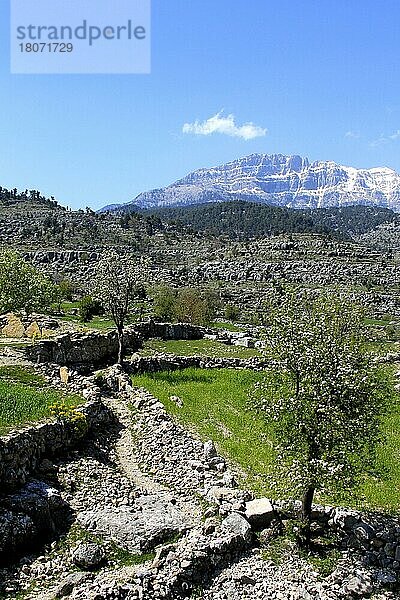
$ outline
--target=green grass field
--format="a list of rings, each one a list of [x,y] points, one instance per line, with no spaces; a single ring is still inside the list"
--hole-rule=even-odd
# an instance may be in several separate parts
[[[227,330],[225,331],[238,332],[243,331],[243,327],[241,327],[230,321],[216,321],[209,325],[213,328]]]
[[[274,453],[271,442],[271,431],[266,420],[249,409],[248,400],[248,392],[261,375],[247,370],[237,371],[225,369],[215,370],[186,369],[182,371],[147,374],[133,377],[134,385],[145,388],[162,401],[169,413],[173,414],[182,423],[197,430],[203,440],[212,439],[216,442],[222,454],[237,464],[243,473],[243,484],[252,489],[256,494],[271,496],[275,495],[268,481],[268,475],[273,467]],[[371,508],[397,512],[400,508],[400,406],[397,395],[393,394],[392,411],[383,419],[382,428],[387,440],[377,448],[377,466],[382,475],[379,479],[366,475],[363,482],[353,495],[344,498],[345,504],[358,508]],[[170,398],[174,394],[183,400],[183,407],[179,408]],[[319,500],[328,503],[332,501],[328,496]]]
[[[242,358],[261,357],[260,353],[257,349],[246,348],[238,346],[230,346],[217,341],[205,339],[199,340],[170,340],[166,341],[160,340],[149,340],[145,342],[143,348],[140,352],[142,355],[149,356],[157,352],[169,353],[181,356],[200,356],[222,358],[220,357]]]
[[[51,415],[51,406],[63,399],[67,407],[73,408],[83,400],[77,396],[64,395],[56,390],[49,388],[44,378],[40,375],[36,374],[33,370],[21,367],[0,367],[0,434],[4,434],[12,428],[17,428],[32,422],[41,420]]]

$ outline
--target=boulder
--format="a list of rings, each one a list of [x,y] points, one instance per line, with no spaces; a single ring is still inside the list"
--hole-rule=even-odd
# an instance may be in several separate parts
[[[214,443],[212,440],[208,440],[208,441],[204,443],[204,457],[207,462],[208,462],[217,457],[217,451],[215,447]]]
[[[56,589],[53,596],[57,599],[62,598],[68,596],[73,592],[74,588],[87,581],[90,576],[88,573],[80,572],[74,572],[64,577]]]
[[[74,550],[73,555],[73,560],[76,565],[81,568],[85,570],[91,570],[95,569],[101,565],[105,557],[105,553],[103,548],[101,545],[94,543],[82,543]]]
[[[273,507],[269,499],[265,498],[259,498],[246,503],[245,508],[245,515],[250,524],[254,527],[262,529],[270,525],[273,520],[274,520],[275,514]]]
[[[14,338],[21,338],[25,337],[25,328],[21,320],[13,313],[9,313],[7,316],[7,325],[3,327],[2,332],[5,337]]]
[[[339,507],[333,510],[331,520],[332,520],[332,524],[341,529],[345,529],[350,530],[354,528],[356,524],[360,521],[360,515],[355,511]]]
[[[5,561],[10,557],[44,542],[58,532],[62,531],[68,521],[70,510],[57,490],[42,482],[32,481],[26,485],[17,493],[3,498],[0,510],[0,555]]]
[[[26,329],[25,333],[27,337],[32,338],[41,337],[41,331],[37,322],[33,321]]]
[[[229,532],[242,539],[245,543],[249,543],[251,541],[252,537],[251,527],[247,520],[243,516],[238,513],[231,513],[222,521],[221,528]]]
[[[69,372],[68,367],[64,366],[62,367],[60,367],[59,373],[61,382],[65,384],[68,384],[69,378]]]
[[[191,524],[185,515],[180,511],[167,499],[152,495],[148,495],[137,498],[133,506],[111,507],[99,510],[87,511],[78,514],[78,521],[86,528],[98,534],[108,536],[123,548],[133,553],[139,553],[150,550],[159,544],[168,541],[174,536],[187,530]]]

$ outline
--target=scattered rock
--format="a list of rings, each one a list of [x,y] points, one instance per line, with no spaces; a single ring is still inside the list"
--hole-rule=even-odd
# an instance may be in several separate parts
[[[79,586],[83,583],[87,581],[89,577],[88,573],[80,572],[73,572],[66,576],[57,587],[54,592],[54,597],[57,599],[62,598],[68,596],[73,592],[74,588]]]

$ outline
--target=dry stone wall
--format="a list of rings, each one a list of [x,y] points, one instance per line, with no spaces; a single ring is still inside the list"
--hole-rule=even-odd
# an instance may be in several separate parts
[[[39,341],[25,349],[29,359],[37,363],[55,363],[61,365],[73,365],[84,364],[97,365],[108,362],[117,356],[118,348],[118,339],[115,331],[104,333],[95,332],[83,333],[66,333],[52,339]],[[143,339],[155,338],[170,339],[201,339],[208,330],[188,324],[155,323],[150,321],[146,323],[140,323],[133,328],[127,328],[124,333],[124,343],[127,351],[134,352],[139,349]]]
[[[29,476],[37,469],[42,459],[54,456],[74,446],[81,440],[82,436],[78,429],[71,427],[61,421],[55,421],[40,424],[0,437],[0,485],[3,492],[9,492],[24,484]],[[89,431],[105,425],[111,420],[110,412],[100,400],[90,400],[77,410],[84,415]]]

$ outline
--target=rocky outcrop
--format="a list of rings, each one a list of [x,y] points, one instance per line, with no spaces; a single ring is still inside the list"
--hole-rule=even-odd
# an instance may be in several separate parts
[[[157,545],[168,541],[190,528],[191,524],[182,512],[176,508],[172,502],[172,495],[169,501],[165,496],[161,497],[151,494],[137,499],[132,507],[107,508],[103,510],[94,509],[79,514],[79,522],[87,529],[98,535],[105,535],[114,540],[121,547],[130,552],[139,554],[153,549]]]
[[[63,500],[59,492],[45,483],[33,479],[13,495],[0,498],[0,562],[9,561],[22,550],[26,551],[33,548],[38,542],[42,543],[51,536],[64,530],[70,515],[69,507]]]
[[[340,165],[332,161],[317,161],[310,163],[308,159],[296,155],[290,156],[279,154],[254,154],[217,167],[200,169],[165,188],[152,190],[139,195],[130,204],[118,206],[118,210],[131,209],[132,204],[141,208],[147,208],[239,200],[255,201],[273,205],[297,208],[311,207],[318,208],[356,204],[381,206],[400,211],[400,175],[390,168],[357,169]]]
[[[25,351],[29,359],[37,363],[55,363],[61,365],[73,365],[84,364],[97,365],[109,362],[113,358],[115,359],[118,353],[118,340],[116,331],[106,332],[108,333],[90,332],[84,333],[76,332],[72,333],[68,332],[49,340],[42,340],[31,346],[28,346]],[[139,345],[138,333],[127,331],[124,336],[126,351],[134,351],[138,349]]]

